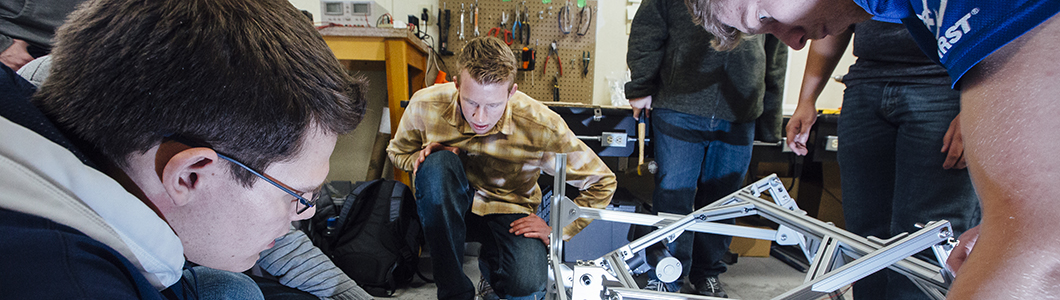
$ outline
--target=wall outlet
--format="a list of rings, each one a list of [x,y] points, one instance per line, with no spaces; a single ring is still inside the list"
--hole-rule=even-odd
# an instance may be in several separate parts
[[[429,4],[420,4],[419,6],[418,4],[416,11],[415,10],[415,15],[419,17],[420,15],[424,13],[425,9],[428,16],[427,24],[428,23],[429,23],[437,16],[438,12],[434,10],[433,5]]]

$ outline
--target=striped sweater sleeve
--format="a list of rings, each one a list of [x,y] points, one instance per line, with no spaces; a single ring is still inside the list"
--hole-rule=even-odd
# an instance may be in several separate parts
[[[374,299],[346,275],[326,256],[318,249],[302,231],[292,230],[285,236],[277,240],[275,246],[262,252],[258,264],[267,272],[277,277],[281,284],[307,292],[324,299],[351,300]]]

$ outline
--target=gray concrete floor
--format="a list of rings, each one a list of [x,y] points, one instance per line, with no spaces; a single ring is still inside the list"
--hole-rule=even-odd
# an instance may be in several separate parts
[[[772,257],[741,257],[736,264],[730,265],[728,271],[719,277],[730,298],[755,300],[760,299],[770,299],[802,284],[805,274],[791,267]],[[432,283],[426,283],[417,277],[410,287],[398,290],[394,295],[394,299],[409,300],[436,299],[436,286]],[[465,260],[464,271],[476,285],[480,277],[476,257],[469,256]],[[420,270],[430,270],[430,265],[425,265]],[[421,261],[429,264],[429,257]],[[851,299],[847,290],[846,299]]]

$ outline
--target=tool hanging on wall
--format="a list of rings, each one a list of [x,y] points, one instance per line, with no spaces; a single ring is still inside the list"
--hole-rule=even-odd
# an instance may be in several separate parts
[[[576,33],[579,36],[583,36],[587,34],[591,27],[592,19],[594,15],[594,10],[592,6],[588,5],[583,6],[579,14],[578,27]]]
[[[558,14],[558,25],[560,30],[563,34],[567,34],[571,33],[572,25],[573,27],[572,21],[572,17],[570,13],[570,1],[568,0],[565,6],[561,8]]]
[[[582,60],[582,77],[583,77],[587,76],[589,64],[590,64],[590,52],[586,51],[583,51]]]
[[[458,39],[462,41],[465,40],[465,12],[466,14],[465,6],[462,2],[461,4],[460,17],[460,26],[459,30]]]
[[[560,100],[560,94],[559,85],[557,77],[554,76],[552,80],[552,84],[553,100],[555,102],[559,102]]]
[[[473,21],[474,31],[474,36],[476,37],[480,36],[479,27],[478,16],[479,18],[479,7],[478,0],[476,0],[476,1],[474,5],[474,17]]]
[[[521,58],[522,62],[519,71],[528,71],[531,76],[531,86],[535,85],[534,84],[534,72],[531,72],[535,69],[536,61],[536,51],[532,48],[527,46],[522,48]]]
[[[488,31],[487,36],[492,36],[497,37],[503,40],[507,45],[511,45],[513,42],[513,33],[507,29],[507,25],[508,17],[507,12],[502,12],[502,20],[499,27],[493,27]]]
[[[516,17],[513,23],[512,32],[513,36],[518,34],[518,41],[525,45],[529,46],[530,34],[530,28],[528,22],[529,9],[525,5],[525,0],[523,3],[522,10],[516,9]]]
[[[438,0],[438,6],[453,4],[451,14],[460,13],[460,4],[464,4],[465,15],[464,40],[458,40],[458,16],[452,16],[448,32],[448,51],[456,52],[474,37],[475,13],[476,7],[479,15],[480,37],[484,35],[496,36],[506,43],[510,41],[509,47],[514,53],[517,60],[518,75],[515,79],[521,91],[534,98],[549,102],[552,97],[551,77],[556,76],[558,85],[562,88],[560,101],[590,103],[600,97],[593,97],[595,82],[591,79],[595,68],[592,64],[586,68],[584,59],[587,51],[590,58],[589,64],[604,63],[603,57],[591,58],[597,40],[595,36],[599,33],[594,27],[605,25],[591,19],[600,16],[600,0],[585,0],[585,5],[578,5],[580,0],[552,0],[552,4],[544,4],[536,0],[476,0],[458,0]],[[535,66],[532,70],[523,70],[524,61],[520,59],[524,47],[534,50]],[[569,17],[570,21],[567,25],[571,34],[563,34],[556,23],[561,9],[565,20]],[[440,59],[452,66],[459,59],[454,55],[438,55]],[[548,68],[542,66],[540,61],[536,61],[537,50],[542,50],[541,54],[546,56]],[[500,26],[507,14],[506,29],[510,31],[509,39],[504,37],[504,29],[491,30]],[[536,86],[536,79],[540,67],[544,85]],[[552,41],[556,41],[556,50],[548,55]],[[534,40],[543,40],[544,44],[535,45]],[[445,35],[438,27],[435,32]],[[574,33],[584,33],[584,36],[575,36]],[[571,76],[566,75],[567,71],[574,71]],[[541,16],[540,20],[534,20],[535,15]],[[564,51],[558,51],[561,42]],[[444,15],[438,19],[444,22]]]
[[[451,11],[442,7],[444,8],[439,10],[438,27],[439,25],[439,54],[444,55],[452,55],[453,53],[448,50],[448,44],[449,32],[451,16]]]
[[[545,73],[547,70],[547,65],[550,58],[554,56],[558,68],[558,72],[559,76],[563,76],[562,61],[560,57],[559,58],[558,51],[555,39],[551,44],[547,55],[546,60],[543,65],[542,71],[543,75],[547,75]]]

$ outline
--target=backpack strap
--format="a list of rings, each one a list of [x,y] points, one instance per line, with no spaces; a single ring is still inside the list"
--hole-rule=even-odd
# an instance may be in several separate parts
[[[345,202],[343,203],[341,212],[338,217],[336,227],[334,228],[344,229],[351,209],[356,204],[360,204],[362,201],[357,201],[365,190],[383,181],[383,179],[376,179],[371,181],[359,183],[356,188],[353,189],[347,197]]]

